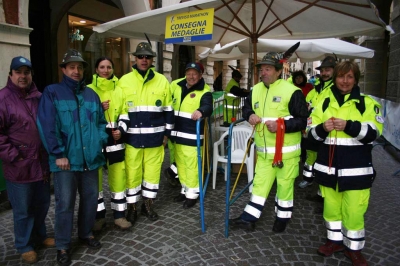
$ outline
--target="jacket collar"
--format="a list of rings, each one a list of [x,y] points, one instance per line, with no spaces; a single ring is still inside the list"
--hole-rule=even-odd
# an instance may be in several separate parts
[[[8,77],[7,86],[10,90],[22,97],[27,98],[37,97],[40,93],[37,88],[33,80],[29,88],[25,90],[22,89],[16,85],[11,81],[10,77]]]
[[[346,95],[342,95],[338,88],[337,88],[335,84],[333,86],[332,84],[331,90],[334,96],[338,102],[341,107],[344,103],[345,102],[353,100],[360,101],[361,96],[360,89],[356,84],[352,89],[352,91],[348,94],[350,94],[346,100]]]
[[[63,78],[62,82],[66,84],[66,86],[72,90],[76,93],[78,93],[82,92],[85,88],[86,86],[84,77],[82,80],[78,81],[76,81],[70,78],[64,74],[63,73]]]
[[[145,72],[141,70],[140,71],[137,67],[137,64],[133,65],[132,69],[137,71],[137,73],[141,75],[145,81],[146,83],[149,80],[153,79],[154,75],[155,77],[154,71],[154,67],[153,65]],[[147,74],[147,79],[146,77]]]
[[[114,75],[109,79],[108,79],[98,76],[98,74],[94,74],[93,77],[92,85],[102,91],[105,91],[114,90],[116,85],[118,81],[118,78]]]

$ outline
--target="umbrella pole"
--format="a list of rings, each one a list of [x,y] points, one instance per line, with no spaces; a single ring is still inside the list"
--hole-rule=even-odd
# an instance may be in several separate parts
[[[258,76],[257,65],[256,67],[257,61],[257,40],[253,38],[253,86],[258,83],[259,79]]]
[[[252,22],[252,26],[253,28],[252,33],[253,31],[251,38],[253,46],[253,86],[258,83],[258,73],[256,65],[257,63],[257,49],[258,35],[256,27],[256,7],[255,0],[252,0],[252,15],[253,13]]]

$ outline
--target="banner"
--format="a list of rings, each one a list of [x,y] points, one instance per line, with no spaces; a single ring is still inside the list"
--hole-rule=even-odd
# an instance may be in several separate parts
[[[213,31],[214,9],[212,8],[210,9],[199,10],[195,11],[182,13],[169,16],[166,17],[165,42],[166,44],[173,43],[196,42],[206,40],[211,40]]]
[[[385,107],[384,111],[385,115],[385,120],[383,134],[382,134],[385,138],[388,141],[395,147],[400,150],[400,125],[399,121],[400,111],[400,104],[398,103],[393,102],[389,101],[385,101]]]

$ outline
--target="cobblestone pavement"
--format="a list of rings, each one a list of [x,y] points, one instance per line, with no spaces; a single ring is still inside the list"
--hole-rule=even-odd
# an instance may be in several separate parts
[[[106,192],[107,221],[108,225],[102,233],[98,236],[104,246],[99,250],[90,250],[78,243],[76,228],[74,228],[72,253],[73,265],[281,265],[351,265],[350,261],[344,257],[343,253],[337,253],[327,259],[316,254],[316,250],[325,240],[326,233],[322,216],[322,203],[305,200],[307,196],[314,196],[317,189],[316,185],[303,189],[296,187],[302,178],[297,178],[296,185],[293,217],[284,233],[278,234],[271,231],[274,219],[274,200],[276,188],[271,191],[261,218],[254,233],[240,230],[231,230],[228,239],[224,235],[225,187],[223,176],[218,176],[216,191],[210,185],[206,195],[205,206],[206,233],[201,232],[198,203],[195,208],[184,210],[181,203],[176,203],[171,199],[179,193],[179,189],[169,187],[164,177],[161,177],[160,190],[155,204],[160,220],[152,222],[142,216],[132,230],[123,232],[114,228],[110,206],[110,194]],[[373,149],[374,161],[378,174],[372,189],[369,209],[366,215],[366,243],[363,253],[370,265],[399,265],[400,257],[400,233],[399,229],[400,213],[399,209],[400,199],[400,178],[391,175],[400,168],[400,164],[381,146],[377,146]],[[12,210],[0,211],[0,265],[20,265],[22,262],[13,245],[13,231]],[[55,265],[56,248],[38,250],[40,261],[35,265]],[[241,213],[250,196],[246,193],[231,207],[231,217],[236,217]],[[52,203],[46,223],[50,236],[54,236],[54,196],[52,196]],[[242,177],[238,187],[244,187],[247,177]],[[163,168],[167,167],[168,156],[167,152]]]

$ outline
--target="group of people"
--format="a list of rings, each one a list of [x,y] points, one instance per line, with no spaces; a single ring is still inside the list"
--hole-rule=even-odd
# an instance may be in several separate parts
[[[307,149],[301,188],[310,185],[313,180],[318,183],[324,202],[323,215],[327,232],[327,242],[318,248],[317,253],[322,256],[330,256],[334,253],[344,251],[344,255],[351,260],[353,265],[363,266],[368,264],[361,252],[365,244],[364,216],[367,211],[371,188],[376,174],[372,162],[372,142],[382,134],[383,124],[379,103],[369,96],[362,94],[359,87],[360,71],[356,63],[348,61],[338,62],[331,56],[326,57],[318,68],[321,75],[314,88],[305,85],[305,74],[297,73],[293,75],[293,84],[280,78],[286,53],[275,53],[271,52],[266,54],[258,64],[262,81],[254,86],[243,107],[243,117],[256,128],[254,139],[258,156],[253,183],[253,190],[250,200],[239,217],[229,220],[229,225],[234,228],[240,228],[253,231],[256,223],[260,218],[267,198],[275,179],[278,185],[275,200],[275,209],[276,217],[272,230],[277,233],[283,232],[291,218],[293,210],[294,181],[299,174],[302,135],[306,135]]]
[[[152,221],[159,219],[153,204],[159,189],[161,166],[164,159],[164,148],[168,141],[174,152],[175,171],[182,189],[173,201],[182,202],[185,209],[193,207],[199,195],[199,186],[197,170],[196,127],[197,120],[211,116],[213,109],[212,95],[202,76],[205,68],[194,62],[187,64],[184,77],[169,83],[165,76],[155,71],[152,64],[155,55],[149,42],[138,43],[134,54],[136,61],[130,72],[119,79],[113,73],[114,65],[111,59],[103,56],[96,61],[92,84],[86,86],[83,77],[84,70],[88,65],[78,51],[71,49],[66,52],[60,65],[63,75],[62,82],[47,86],[41,95],[32,80],[33,71],[31,61],[21,56],[12,59],[7,86],[0,91],[0,99],[4,104],[0,105],[0,158],[3,162],[7,189],[14,216],[15,247],[25,262],[34,264],[38,259],[35,250],[39,245],[57,248],[57,264],[71,265],[71,240],[76,193],[79,192],[78,239],[90,249],[100,249],[101,243],[93,236],[93,230],[101,230],[105,223],[105,207],[102,188],[103,166],[107,168],[114,222],[119,229],[129,229],[137,220],[138,204],[142,198],[140,213]],[[325,257],[342,250],[354,265],[368,265],[361,252],[365,242],[364,215],[367,210],[371,187],[375,176],[371,154],[372,142],[381,134],[383,123],[379,104],[369,96],[361,94],[358,86],[360,71],[356,63],[346,61],[336,64],[334,57],[327,57],[320,66],[321,76],[313,89],[306,85],[305,73],[293,75],[293,84],[281,78],[283,64],[292,54],[271,52],[266,54],[258,64],[261,80],[246,97],[242,115],[256,130],[254,137],[258,156],[251,198],[240,216],[229,221],[230,226],[254,231],[256,222],[260,219],[266,200],[275,181],[277,185],[275,204],[276,217],[272,230],[277,233],[284,232],[293,213],[294,183],[299,173],[302,135],[307,135],[307,158],[304,169],[304,187],[314,180],[319,184],[324,203],[323,215],[327,230],[327,242],[318,249],[317,253]],[[53,173],[55,204],[55,239],[47,236],[45,220],[50,204],[49,173]],[[229,87],[232,93],[239,88],[240,72],[234,69]]]
[[[102,188],[103,166],[107,169],[114,223],[119,228],[124,230],[132,227],[137,220],[138,203],[142,199],[140,213],[153,222],[159,218],[152,205],[159,188],[161,167],[164,159],[164,147],[169,139],[176,150],[176,164],[179,169],[179,176],[182,189],[175,201],[183,202],[184,209],[195,206],[199,192],[197,173],[196,121],[210,116],[213,108],[211,90],[202,77],[204,69],[201,64],[193,62],[186,66],[185,77],[170,84],[165,76],[155,71],[152,64],[155,55],[149,42],[138,43],[134,55],[137,63],[132,66],[132,71],[118,79],[114,74],[114,64],[110,58],[102,57],[96,61],[92,83],[86,86],[83,75],[88,64],[77,50],[69,49],[64,55],[60,66],[63,73],[62,82],[47,86],[41,94],[32,80],[33,71],[31,62],[27,58],[19,56],[12,59],[7,86],[0,91],[0,98],[3,103],[0,107],[0,158],[3,162],[8,195],[13,209],[15,246],[25,263],[35,263],[38,259],[35,249],[41,246],[57,248],[57,265],[71,265],[71,239],[76,196],[79,191],[79,205],[77,225],[79,240],[90,249],[100,249],[102,244],[93,236],[93,231],[102,229],[105,224],[105,207]],[[50,173],[53,173],[55,204],[55,238],[48,238],[45,222],[50,203]]]

